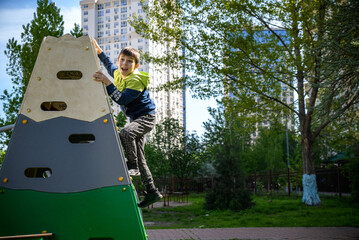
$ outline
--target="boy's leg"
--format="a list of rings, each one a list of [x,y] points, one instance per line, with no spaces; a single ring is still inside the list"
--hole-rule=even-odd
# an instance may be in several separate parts
[[[144,116],[137,119],[126,125],[120,132],[120,138],[127,160],[127,165],[129,170],[134,169],[138,169],[137,145],[136,141],[142,138],[147,133],[152,130],[155,124],[155,115],[147,115],[149,116]]]
[[[150,169],[148,168],[144,153],[145,138],[143,137],[137,141],[137,150],[139,167],[141,174],[141,179],[146,188],[145,196],[144,200],[139,203],[139,207],[146,207],[158,201],[162,198],[161,194],[155,186],[154,183]]]
[[[145,158],[144,149],[145,142],[145,138],[143,135],[143,137],[136,141],[137,149],[137,155],[139,170],[141,174],[141,180],[142,182],[145,186],[147,191],[151,191],[151,190],[155,189],[155,187],[151,172],[148,166]]]

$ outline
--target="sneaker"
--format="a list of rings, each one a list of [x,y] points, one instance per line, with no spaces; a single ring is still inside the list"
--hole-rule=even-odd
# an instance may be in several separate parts
[[[140,176],[140,172],[139,169],[129,169],[128,172],[130,176]]]
[[[157,189],[152,192],[147,193],[145,190],[144,194],[145,196],[144,200],[139,203],[138,206],[142,208],[146,207],[162,199],[163,196],[160,193]]]

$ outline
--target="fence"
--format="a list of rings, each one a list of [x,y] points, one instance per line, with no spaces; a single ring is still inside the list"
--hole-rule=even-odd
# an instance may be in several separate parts
[[[289,169],[282,169],[280,170],[276,170],[256,172],[245,177],[246,188],[256,194],[267,192],[285,192],[289,195],[293,192],[302,193],[302,177],[303,173],[301,172],[290,171]],[[316,169],[316,175],[318,190],[320,192],[339,195],[341,197],[343,193],[347,194],[350,193],[350,183],[347,177],[343,173],[339,167],[334,168]],[[196,192],[200,193],[212,188],[213,188],[216,179],[213,177],[206,177],[190,178],[181,180],[174,177],[155,180],[157,186],[160,190],[170,192]]]

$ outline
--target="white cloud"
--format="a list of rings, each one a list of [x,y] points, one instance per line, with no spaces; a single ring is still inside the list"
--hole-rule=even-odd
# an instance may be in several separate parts
[[[63,7],[59,6],[61,10],[60,12],[63,16],[64,22],[64,34],[69,33],[73,28],[75,23],[79,24],[81,27],[81,10],[80,6],[76,7],[74,6],[70,8],[66,7]]]

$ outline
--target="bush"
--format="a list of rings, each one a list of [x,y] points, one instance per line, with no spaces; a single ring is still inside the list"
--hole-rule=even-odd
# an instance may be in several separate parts
[[[215,182],[215,186],[213,190],[209,191],[206,195],[204,207],[209,210],[219,209],[224,210],[229,209],[233,211],[238,211],[246,209],[252,207],[254,203],[251,196],[249,192],[241,188],[236,188],[234,183],[237,181],[226,181],[222,179],[217,178]]]

